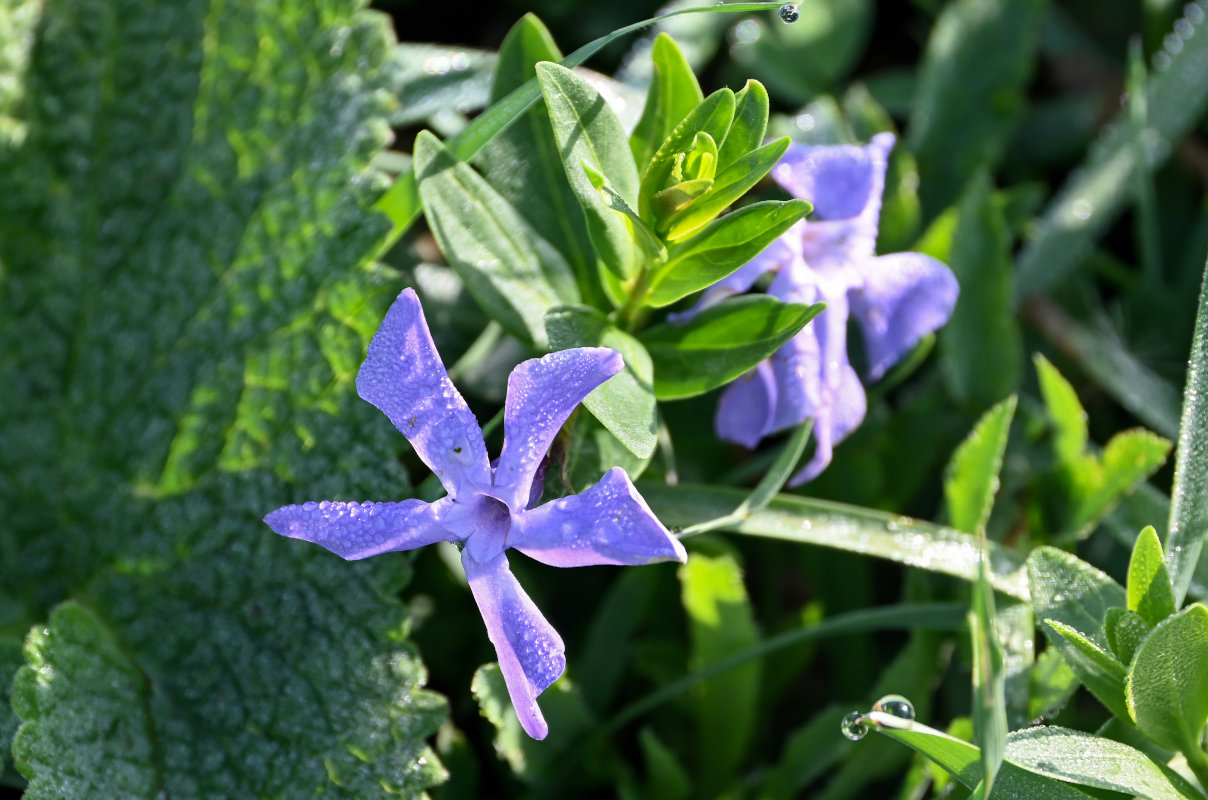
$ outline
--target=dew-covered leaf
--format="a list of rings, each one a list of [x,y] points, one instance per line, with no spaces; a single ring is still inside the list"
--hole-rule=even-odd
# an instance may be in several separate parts
[[[1138,614],[1151,627],[1156,625],[1177,611],[1169,577],[1165,566],[1161,544],[1153,527],[1149,526],[1141,531],[1136,540],[1130,561],[1127,582],[1128,608]]]
[[[654,40],[651,52],[653,74],[643,112],[630,138],[630,147],[639,171],[644,170],[658,148],[679,122],[703,100],[703,94],[692,70],[674,39],[661,32]]]
[[[949,521],[954,528],[969,533],[982,531],[989,516],[999,484],[999,474],[1016,403],[1015,397],[1003,401],[986,413],[953,456],[948,468],[944,485]]]
[[[1157,625],[1136,651],[1127,680],[1128,707],[1139,729],[1155,742],[1169,749],[1186,751],[1200,747],[1200,737],[1208,716],[1208,608],[1197,602]]]

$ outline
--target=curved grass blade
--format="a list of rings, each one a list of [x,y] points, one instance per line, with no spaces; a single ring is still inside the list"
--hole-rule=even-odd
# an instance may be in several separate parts
[[[1176,608],[1185,597],[1201,553],[1204,538],[1208,531],[1208,265],[1206,265],[1187,376],[1184,404],[1176,457],[1171,509],[1166,546],[1166,559],[1173,586]]]
[[[864,508],[792,495],[777,495],[766,507],[727,527],[732,532],[828,547],[887,559],[909,566],[947,574],[971,581],[976,577],[980,550],[976,538],[943,526]],[[669,526],[688,526],[727,515],[745,499],[743,490],[687,484],[674,486],[643,483],[641,493],[656,514]],[[1028,587],[1022,557],[992,542],[988,550],[991,584],[995,590],[1018,599],[1028,599]]]

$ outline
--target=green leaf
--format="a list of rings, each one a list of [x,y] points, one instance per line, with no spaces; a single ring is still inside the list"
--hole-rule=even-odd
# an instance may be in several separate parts
[[[651,259],[666,260],[666,248],[662,241],[629,205],[621,195],[608,183],[607,178],[585,162],[582,167],[593,187],[598,190],[606,205],[611,209],[627,218],[630,228],[638,242],[643,246]]]
[[[579,300],[573,274],[559,253],[535,232],[519,213],[468,165],[456,161],[435,136],[424,131],[416,138],[415,163],[426,218],[445,255],[479,305],[513,334],[544,350],[549,344],[544,325],[544,313],[554,306]]]
[[[835,735],[842,719],[851,710],[845,706],[831,705],[818,712],[807,723],[787,736],[779,759],[768,773],[761,790],[765,800],[788,800],[800,796],[801,791],[843,759],[848,754],[848,743]]]
[[[1169,749],[1183,751],[1191,762],[1195,750],[1200,752],[1200,737],[1208,716],[1208,608],[1197,602],[1157,625],[1136,651],[1127,680],[1128,708],[1139,729],[1154,742]]]
[[[578,202],[569,185],[545,105],[537,102],[483,147],[475,165],[491,185],[571,267],[584,298],[594,305],[602,305],[603,298],[599,295],[596,258]],[[491,103],[498,102],[536,76],[536,62],[560,60],[561,54],[545,26],[532,14],[525,14],[511,29],[500,46],[498,63],[491,92]]]
[[[1006,714],[1005,675],[1003,654],[994,625],[995,613],[994,599],[985,558],[979,561],[978,574],[972,588],[972,609],[970,613],[970,629],[973,666],[973,708],[974,737],[981,750],[982,780],[986,797],[990,796],[996,776],[1002,764],[1008,728]]]
[[[1128,711],[1124,701],[1124,685],[1127,669],[1112,654],[1101,648],[1077,630],[1055,620],[1045,618],[1045,632],[1050,641],[1061,653],[1066,662],[1078,677],[1082,684],[1114,714],[1123,719],[1128,719]]]
[[[537,79],[533,79],[511,92],[504,99],[494,103],[447,143],[451,152],[462,161],[470,160],[490,141],[528,110],[542,95]],[[687,14],[714,13],[739,13],[777,9],[776,2],[733,2],[717,6],[682,8],[617,29],[582,46],[560,61],[561,66],[570,68],[579,66],[602,48],[624,36],[666,19]],[[414,173],[402,173],[375,207],[390,219],[392,227],[381,248],[383,252],[395,243],[421,213],[421,206]]]
[[[1137,171],[1152,173],[1166,161],[1173,149],[1168,143],[1177,142],[1201,119],[1208,102],[1208,84],[1201,79],[1208,70],[1208,39],[1205,14],[1190,12],[1176,24],[1186,35],[1176,35],[1176,48],[1159,51],[1168,64],[1164,70],[1152,73],[1147,83],[1144,102],[1147,112],[1146,158],[1139,159],[1135,127],[1129,108],[1124,108],[1089,148],[1086,160],[1073,172],[1051,202],[1029,241],[1017,259],[1016,301],[1043,292],[1061,282],[1084,262],[1095,241],[1109,229],[1134,195]]]
[[[1028,689],[1029,693],[1027,719],[1034,720],[1055,716],[1065,705],[1080,685],[1076,676],[1056,649],[1049,648],[1041,652],[1030,672]]]
[[[694,552],[680,571],[683,604],[689,618],[692,669],[699,670],[735,652],[757,644],[759,637],[738,564],[729,555],[713,558]],[[695,701],[699,762],[696,789],[703,794],[714,796],[731,781],[751,741],[757,718],[761,665],[753,661],[697,686]]]
[[[735,96],[736,105],[733,120],[719,151],[717,171],[724,171],[739,159],[761,146],[766,132],[769,113],[769,98],[766,90],[758,81],[749,80]]]
[[[1126,744],[1110,739],[1060,727],[1035,727],[1011,733],[1007,746],[1007,757],[1014,763],[1033,773],[1085,786],[1113,791],[1154,800],[1184,800],[1203,796],[1176,772],[1156,763],[1142,752]]]
[[[1175,466],[1175,472],[1166,551],[1167,564],[1172,580],[1176,605],[1184,599],[1202,549],[1204,537],[1208,534],[1208,265],[1206,265],[1199,303],[1188,372]]]
[[[1122,664],[1130,664],[1139,645],[1150,632],[1150,625],[1136,612],[1120,608],[1110,608],[1107,613],[1105,621],[1105,633],[1111,650]]]
[[[1075,464],[1081,459],[1088,440],[1085,412],[1072,386],[1043,355],[1035,354],[1034,360],[1043,399],[1055,431],[1053,446],[1058,459],[1063,464],[1070,465]]]
[[[11,742],[18,725],[18,720],[9,702],[0,702],[0,786],[8,783],[7,778],[11,776],[16,779],[11,757]],[[20,642],[6,638],[0,638],[0,687],[4,687],[0,697],[6,697],[14,675],[24,663]]]
[[[652,570],[625,570],[618,575],[597,605],[586,638],[586,645],[581,648],[574,672],[582,688],[582,695],[587,706],[598,713],[608,711],[621,678],[633,655],[634,636],[651,606],[657,572]]]
[[[735,94],[728,89],[719,89],[708,96],[699,104],[678,124],[661,144],[650,162],[641,174],[638,204],[639,213],[645,219],[654,219],[651,202],[656,194],[678,182],[671,178],[677,163],[677,156],[687,152],[699,133],[707,133],[715,142],[722,141],[733,120],[735,109]]]
[[[726,208],[738,200],[767,174],[780,159],[789,146],[790,140],[786,137],[775,140],[744,155],[714,178],[711,187],[682,210],[671,216],[661,227],[670,242],[680,241],[697,232],[711,221]]]
[[[1127,583],[1128,609],[1137,613],[1152,628],[1177,611],[1169,577],[1164,563],[1162,547],[1155,530],[1151,525],[1141,531],[1136,540],[1129,564]]]
[[[935,23],[924,57],[910,127],[910,149],[917,157],[921,179],[920,190],[925,216],[932,217],[960,195],[969,177],[997,164],[1023,109],[1023,94],[1032,72],[1046,4],[1043,0],[959,0],[946,6]]]
[[[495,53],[466,47],[409,42],[399,44],[392,53],[393,60],[402,69],[398,79],[398,107],[390,116],[391,127],[400,128],[424,124],[441,112],[456,111],[464,114],[481,110],[493,99],[491,72],[497,68],[498,60]],[[432,64],[450,63],[455,56],[458,69],[432,70]]]
[[[665,33],[661,33],[655,38],[652,49],[653,74],[643,112],[629,140],[634,159],[640,170],[644,170],[659,147],[677,124],[703,100],[703,94],[694,74],[675,41]]]
[[[1110,440],[1098,459],[1091,457],[1083,460],[1074,468],[1073,481],[1074,496],[1077,500],[1069,527],[1074,531],[1087,532],[1113,508],[1124,494],[1132,490],[1160,467],[1165,461],[1170,449],[1170,441],[1142,429],[1120,432]]]
[[[592,391],[584,401],[584,406],[629,450],[640,459],[649,459],[657,443],[657,415],[653,381],[651,357],[639,341],[608,323],[599,311],[585,306],[571,306],[552,309],[546,315],[545,324],[552,347],[557,350],[586,346],[612,348],[621,353],[625,363],[625,370]]]
[[[783,494],[772,499],[766,507],[729,526],[733,532],[837,549],[889,559],[895,562],[972,581],[976,577],[979,549],[975,537],[947,528],[911,518],[848,505]],[[685,527],[726,515],[746,498],[745,492],[724,487],[683,484],[671,486],[644,482],[640,488],[645,499],[665,525]],[[996,590],[1019,599],[1026,599],[1028,590],[1021,557],[991,541],[989,545],[991,574],[990,580]]]
[[[966,787],[973,788],[981,782],[982,770],[979,750],[976,746],[916,722],[904,727],[891,727],[887,724],[877,727],[881,733],[910,747],[940,766]],[[1031,800],[1086,800],[1092,796],[1069,785],[1029,770],[1012,762],[1009,742],[1007,756],[995,781],[995,797],[1012,798],[1027,798]],[[882,719],[887,715],[877,715],[877,721],[892,724],[892,718]]]
[[[369,166],[386,145],[391,38],[384,18],[346,2],[237,3],[220,14],[199,3],[44,3],[27,70],[14,78],[32,91],[22,109],[23,139],[0,143],[0,337],[5,342],[0,363],[0,504],[5,510],[0,585],[35,625],[29,656],[55,666],[21,680],[19,750],[31,782],[27,797],[96,798],[421,795],[442,772],[424,742],[445,714],[437,698],[421,689],[423,672],[405,635],[406,609],[398,600],[410,557],[351,565],[313,546],[274,536],[260,519],[284,503],[326,498],[404,499],[409,489],[398,432],[355,393],[352,379],[384,311],[397,289],[369,269],[387,225],[371,211],[385,178]]]
[[[639,744],[642,750],[646,771],[646,776],[642,796],[646,798],[656,798],[670,800],[684,800],[692,795],[692,784],[690,776],[677,759],[674,751],[664,744],[650,728],[643,728],[639,735]]]
[[[982,532],[990,514],[999,484],[999,475],[1017,400],[1013,395],[988,411],[954,454],[946,473],[944,487],[949,520],[953,528],[969,533]]]
[[[693,237],[672,247],[669,252],[667,263],[656,271],[651,281],[647,305],[654,307],[666,306],[692,293],[708,287],[732,273],[760,253],[777,238],[809,213],[812,206],[807,201],[796,199],[787,201],[766,201],[748,205],[713,222]]]
[[[536,69],[568,181],[583,210],[592,243],[605,267],[616,276],[624,278],[636,272],[638,259],[628,221],[609,207],[584,170],[584,164],[601,174],[630,207],[636,206],[638,198],[638,174],[620,120],[594,88],[567,68],[550,62],[541,62]]]
[[[591,716],[568,679],[564,676],[541,694],[541,707],[552,731],[558,731],[558,735],[543,742],[532,739],[523,730],[513,708],[499,664],[492,662],[479,667],[475,672],[471,684],[471,690],[481,713],[495,728],[494,747],[497,756],[508,763],[514,774],[524,780],[532,780],[550,771],[562,758],[575,737],[591,727]]]
[[[824,308],[823,304],[804,305],[781,302],[766,295],[750,295],[732,299],[704,311],[684,326],[664,324],[646,330],[639,336],[654,361],[654,391],[659,400],[679,399],[701,394],[737,378],[774,352],[797,333]]]
[[[996,202],[986,172],[979,172],[970,183],[960,201],[957,220],[949,252],[941,259],[949,264],[960,285],[960,293],[951,318],[939,335],[943,373],[954,395],[965,407],[979,412],[1018,389],[1023,358],[1020,330],[1011,306],[1012,292],[1011,239],[1004,221],[1000,203]]]

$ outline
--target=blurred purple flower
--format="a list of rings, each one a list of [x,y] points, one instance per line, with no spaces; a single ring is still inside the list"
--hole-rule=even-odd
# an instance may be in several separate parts
[[[624,368],[620,354],[607,348],[577,348],[521,362],[509,376],[504,418],[505,438],[500,458],[494,466],[489,463],[482,431],[442,365],[414,290],[406,289],[397,297],[372,342],[356,380],[359,395],[383,411],[437,475],[448,494],[431,504],[415,499],[385,503],[310,502],[276,509],[264,521],[278,534],[319,544],[349,561],[447,540],[459,545],[470,589],[483,617],[518,718],[528,735],[542,740],[549,731],[535,698],[565,671],[564,643],[514,578],[504,553],[510,547],[551,566],[624,565],[687,559],[683,547],[653,515],[621,467],[610,470],[590,490],[533,507],[542,494],[541,466],[550,444],[574,408],[589,392]]]
[[[768,359],[730,385],[720,398],[715,424],[719,437],[753,449],[764,436],[798,425],[812,416],[816,449],[810,461],[789,482],[794,486],[813,479],[831,462],[833,447],[859,425],[866,411],[865,393],[847,355],[847,326],[849,313],[861,324],[868,361],[868,378],[877,380],[925,335],[942,326],[952,313],[960,287],[947,266],[923,253],[874,254],[888,154],[895,142],[892,133],[876,135],[868,146],[806,146],[794,143],[772,171],[773,178],[792,194],[814,203],[811,221],[798,223],[749,263],[708,290],[694,311],[751,288],[763,273],[776,273],[767,291],[785,302],[826,302],[826,311]]]

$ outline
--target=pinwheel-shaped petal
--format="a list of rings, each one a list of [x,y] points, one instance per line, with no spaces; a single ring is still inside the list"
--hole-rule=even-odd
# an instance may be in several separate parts
[[[542,465],[549,446],[575,407],[594,389],[624,368],[620,354],[608,348],[577,348],[520,363],[509,378],[504,417],[505,440],[497,466],[491,468],[480,427],[446,373],[431,338],[416,294],[408,288],[399,295],[375,336],[356,382],[360,395],[383,411],[440,479],[449,495],[429,504],[415,499],[394,503],[313,502],[282,507],[264,517],[267,524],[279,534],[316,543],[349,560],[446,541],[459,543],[468,582],[493,644],[518,718],[529,736],[542,739],[549,731],[535,698],[565,671],[564,643],[521,588],[508,566],[505,550],[511,546],[547,564],[566,567],[596,564],[643,564],[663,560],[685,561],[685,550],[650,511],[622,469],[612,469],[588,491],[531,508],[540,495]]]

